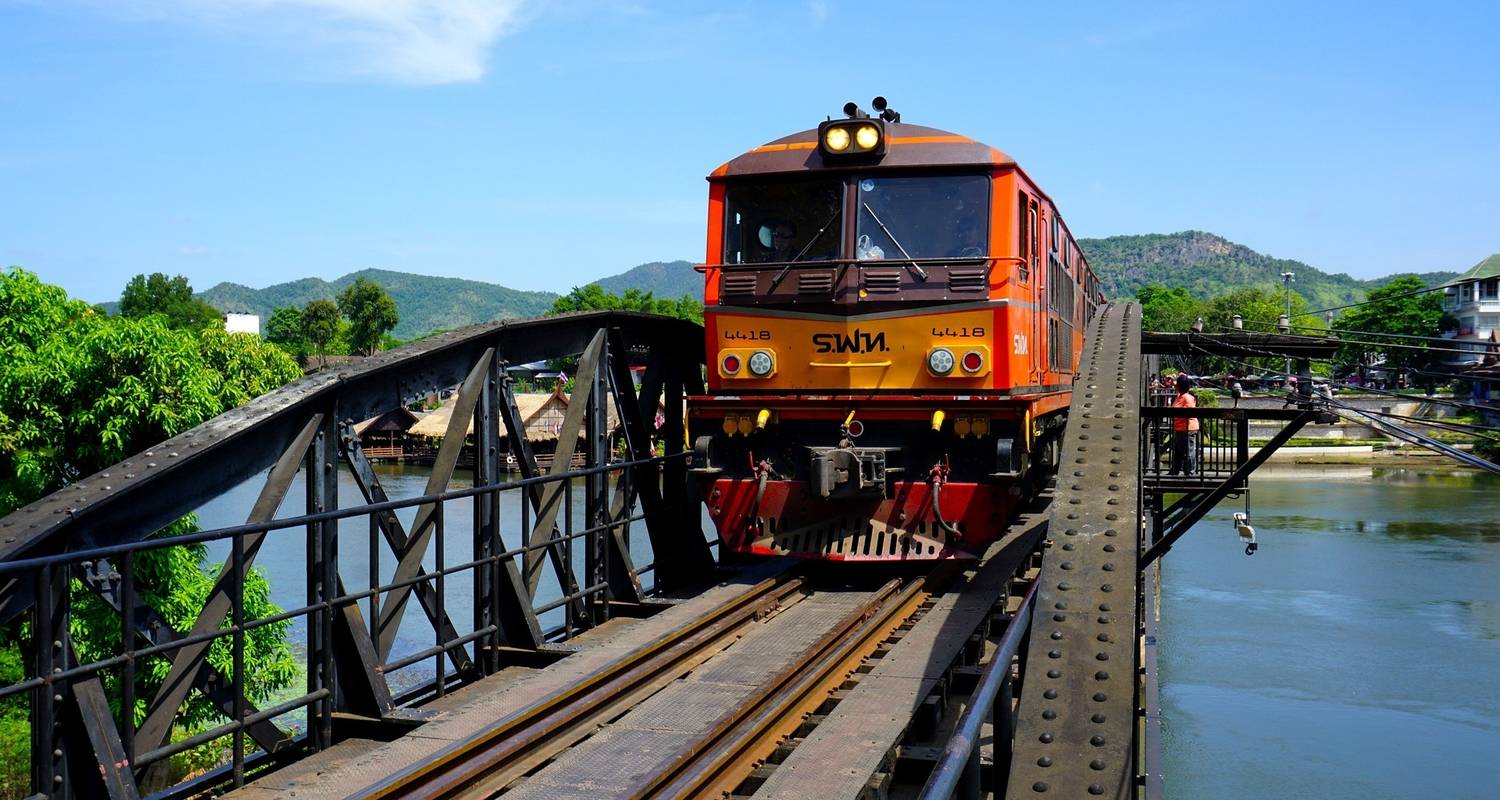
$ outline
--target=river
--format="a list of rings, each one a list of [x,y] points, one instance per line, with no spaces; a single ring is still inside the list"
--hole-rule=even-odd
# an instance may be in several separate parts
[[[1307,466],[1264,469],[1252,479],[1249,511],[1261,545],[1256,556],[1245,557],[1229,518],[1243,503],[1226,500],[1163,558],[1159,655],[1166,795],[1173,800],[1256,798],[1495,798],[1500,756],[1500,482],[1492,476],[1456,471]]]
[[[1164,556],[1159,646],[1165,783],[1170,800],[1210,798],[1492,798],[1500,748],[1500,480],[1467,472],[1359,467],[1266,467],[1253,478],[1249,509],[1262,546],[1254,557],[1243,556],[1228,516],[1244,503],[1227,500]],[[270,541],[256,562],[272,576],[273,600],[286,609],[304,602],[301,531],[286,531]],[[340,526],[341,575],[352,592],[368,583],[368,525],[360,518]],[[199,519],[205,528],[241,523],[259,488],[258,478],[203,507]],[[470,506],[459,500],[447,510],[446,564],[468,560]],[[430,470],[382,465],[378,473],[392,498],[420,495]],[[432,645],[432,631],[414,602],[409,604],[393,657]],[[514,546],[520,525],[519,494],[505,492],[502,523],[508,545]],[[390,676],[398,689],[431,677],[430,659]],[[466,610],[472,581],[460,575],[447,584],[458,606]],[[635,526],[631,547],[638,564],[651,560],[643,528]],[[346,474],[339,485],[341,506],[362,501]],[[281,513],[296,513],[304,490],[297,483]],[[538,591],[540,603],[559,596],[550,576]],[[453,615],[460,632],[473,629],[467,611]],[[389,581],[393,562],[387,549],[382,557],[381,578]],[[300,653],[306,638],[299,621],[290,638]],[[452,487],[470,486],[468,473],[459,472]],[[581,488],[573,494],[581,521]],[[412,511],[399,514],[410,525]]]

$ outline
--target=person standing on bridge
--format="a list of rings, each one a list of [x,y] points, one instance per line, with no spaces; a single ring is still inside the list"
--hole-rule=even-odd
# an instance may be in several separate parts
[[[1170,474],[1194,475],[1198,472],[1197,457],[1197,439],[1199,428],[1199,420],[1195,417],[1172,417],[1173,437]],[[1179,374],[1176,378],[1177,395],[1171,403],[1172,408],[1191,409],[1196,408],[1197,403],[1196,398],[1190,390],[1192,380],[1185,374]]]

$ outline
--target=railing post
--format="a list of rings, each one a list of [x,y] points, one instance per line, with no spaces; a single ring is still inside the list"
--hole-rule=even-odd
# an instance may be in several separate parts
[[[1247,414],[1241,414],[1236,421],[1237,445],[1236,469],[1245,464],[1249,458],[1249,448],[1248,439],[1249,419]]]
[[[67,629],[66,608],[67,567],[61,567],[62,576],[54,575],[55,565],[43,565],[35,573],[35,600],[33,611],[30,662],[33,675],[43,680],[42,685],[31,692],[32,787],[34,792],[52,797],[65,790],[66,761],[65,738],[61,729],[63,686],[52,682],[52,676],[63,668],[61,661],[65,651]]]
[[[245,633],[243,629],[246,621],[244,605],[244,584],[246,571],[243,548],[243,535],[237,535],[232,540],[230,581],[231,616],[234,632],[232,642],[233,717],[237,726],[232,734],[232,752],[231,756],[233,785],[237,788],[244,786],[245,733],[243,723],[246,713],[245,680]]]
[[[491,674],[498,669],[498,647],[502,644],[498,626],[500,615],[498,590],[502,577],[502,564],[488,561],[504,550],[500,537],[498,493],[490,492],[473,497],[473,560],[479,562],[474,571],[474,630],[478,631],[490,626],[496,626],[496,633],[483,636],[475,641],[475,661],[479,675]],[[501,381],[501,361],[493,357],[474,412],[474,486],[492,486],[499,482],[498,394]]]
[[[608,581],[607,525],[608,521],[608,473],[603,471],[587,474],[585,481],[585,527],[595,531],[586,537],[586,573],[585,588],[602,585]],[[604,468],[610,461],[607,383],[608,365],[610,357],[624,357],[624,353],[612,354],[607,336],[602,338],[599,359],[591,375],[588,389],[586,425],[588,468]],[[608,591],[601,593],[591,593],[586,602],[593,626],[608,620]]]
[[[992,723],[993,727],[994,779],[992,786],[1003,787],[1008,784],[1011,760],[1013,753],[1014,725],[1014,716],[1013,705],[1015,698],[1013,689],[1014,683],[1008,668],[1007,674],[1002,685],[1000,695],[997,701]]]
[[[308,727],[310,743],[316,751],[332,746],[332,718],[335,705],[333,667],[334,634],[332,600],[336,592],[337,520],[308,523],[306,549],[307,605],[324,606],[310,613],[308,619],[307,692],[329,689],[329,695],[312,703],[308,708]],[[335,414],[327,413],[308,450],[305,463],[306,493],[306,510],[309,515],[337,509],[337,454]]]

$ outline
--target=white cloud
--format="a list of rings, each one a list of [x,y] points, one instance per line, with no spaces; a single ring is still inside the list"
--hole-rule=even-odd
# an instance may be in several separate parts
[[[807,4],[808,11],[816,21],[821,22],[826,21],[831,14],[831,10],[827,2],[823,0],[810,0]]]
[[[200,257],[208,255],[210,252],[209,248],[203,246],[189,245],[185,245],[177,248],[178,255],[185,257]]]
[[[498,39],[520,25],[525,0],[155,0],[119,5],[83,0],[83,4],[108,13],[206,26],[221,34],[253,37],[285,48],[310,50],[321,58],[333,58],[338,67],[353,74],[383,78],[412,84],[435,84],[479,81],[484,76],[488,51]]]

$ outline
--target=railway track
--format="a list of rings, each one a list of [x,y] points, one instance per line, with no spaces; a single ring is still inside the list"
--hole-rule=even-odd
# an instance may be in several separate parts
[[[735,651],[723,652],[753,632],[762,634],[799,625],[817,634],[788,661],[723,706],[690,733],[671,737],[672,749],[615,788],[593,795],[635,798],[722,796],[733,793],[877,648],[920,612],[929,595],[927,577],[892,580],[867,593],[820,592],[809,579],[795,577],[767,580],[654,643],[627,656],[581,682],[537,700],[499,720],[496,725],[378,783],[350,793],[351,797],[465,798],[543,794],[531,777],[674,682],[707,664],[736,661]],[[802,615],[788,611],[802,602],[809,606]]]

